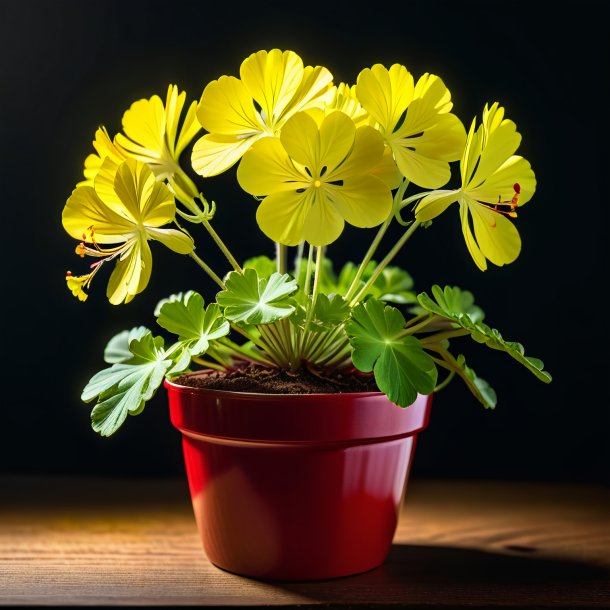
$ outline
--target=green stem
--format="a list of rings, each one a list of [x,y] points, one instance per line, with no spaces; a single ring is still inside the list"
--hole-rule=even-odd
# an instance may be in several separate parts
[[[431,320],[435,317],[434,314],[426,314],[425,318],[417,323],[410,326],[407,325],[401,334],[405,336],[413,334],[423,328],[424,328],[430,324]]]
[[[213,228],[207,218],[206,219],[202,214],[201,219],[201,223],[206,229],[219,248],[223,253],[235,271],[239,273],[243,271],[241,267],[229,250],[220,237]]]
[[[413,223],[398,241],[377,267],[375,271],[355,297],[354,296],[350,303],[350,307],[354,307],[359,302],[381,274],[386,267],[391,262],[407,241],[408,241],[420,224],[420,221],[414,221]]]
[[[312,295],[312,298],[308,305],[307,315],[304,327],[304,333],[307,333],[312,319],[318,294],[322,270],[323,254],[323,248],[320,246],[316,246],[316,263]]]
[[[217,274],[199,257],[198,257],[193,250],[189,255],[208,275],[211,279],[217,283],[221,289],[225,290],[225,284]]]
[[[226,367],[198,357],[193,357],[192,360],[198,364],[205,367],[224,372],[226,369]]]
[[[276,241],[276,264],[278,273],[283,274],[287,272],[287,246]]]
[[[419,339],[423,344],[427,346],[431,344],[441,343],[440,342],[446,339],[450,339],[458,337],[470,335],[472,333],[464,328],[459,330],[455,330],[438,333],[421,338]]]
[[[295,277],[299,280],[302,264],[303,255],[304,247],[305,242],[303,241],[298,244],[297,249],[297,253],[295,259],[295,263],[294,267],[295,273]]]
[[[455,371],[451,370],[450,372],[443,381],[435,387],[433,391],[436,393],[437,392],[443,389],[449,384],[456,374]]]
[[[306,269],[305,279],[304,283],[303,290],[307,297],[310,293],[310,280],[313,263],[313,247],[310,243],[308,254],[308,259]]]
[[[380,228],[376,236],[370,246],[358,268],[357,272],[345,296],[345,300],[349,302],[356,291],[361,278],[367,266],[372,259],[381,241],[392,221],[394,215],[393,211],[384,222]],[[394,209],[398,204],[398,200],[402,199],[402,197],[409,183],[410,182],[404,178],[394,198]]]
[[[268,366],[273,364],[271,360],[267,359],[264,354],[256,355],[248,351],[238,344],[225,337],[220,339],[219,338],[219,342],[229,350],[233,352],[237,355],[242,357],[250,361],[258,363],[263,365]]]

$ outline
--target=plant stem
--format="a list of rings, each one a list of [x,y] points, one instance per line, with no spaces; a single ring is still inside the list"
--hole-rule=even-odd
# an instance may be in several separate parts
[[[381,241],[392,221],[394,217],[394,211],[398,205],[398,201],[401,200],[404,193],[409,184],[409,180],[403,179],[394,197],[393,210],[382,225],[359,266],[356,274],[345,296],[345,300],[349,302],[358,287],[358,284],[367,266],[372,259]]]
[[[455,371],[451,370],[444,380],[434,388],[433,392],[437,392],[441,390],[447,386],[451,381],[455,375]]]
[[[216,370],[224,372],[226,369],[226,367],[198,357],[192,357],[193,361],[202,366]]]
[[[310,293],[310,280],[313,261],[313,247],[310,243],[309,247],[305,278],[303,289],[304,293],[308,296]]]
[[[307,334],[312,320],[318,294],[322,270],[323,254],[323,248],[320,246],[316,246],[316,264],[313,287],[312,296],[311,300],[308,304],[307,314],[303,331],[303,335]],[[309,261],[308,266],[309,268]]]
[[[468,335],[472,333],[465,329],[460,329],[438,333],[421,338],[420,340],[423,344],[427,346],[433,343],[439,343],[444,340]]]
[[[354,306],[361,300],[368,290],[382,273],[383,271],[410,238],[421,223],[416,220],[407,230],[390,251],[377,267],[375,271],[355,297],[354,296],[350,303],[350,307]]]
[[[252,362],[255,362],[263,365],[268,366],[274,363],[262,354],[259,356],[252,353],[248,351],[238,344],[225,337],[222,338],[218,341],[229,350],[242,357]]]
[[[196,255],[194,251],[189,254],[189,255],[208,275],[211,279],[217,283],[221,289],[225,290],[225,284],[221,279],[201,258]]]
[[[200,218],[202,224],[206,229],[219,248],[223,253],[235,271],[241,274],[243,270],[231,253],[220,237],[213,228],[207,218],[202,214]]]
[[[276,241],[276,260],[277,272],[281,274],[286,273],[287,269],[287,246]]]
[[[297,249],[297,253],[295,259],[295,264],[294,268],[295,272],[295,278],[298,280],[301,271],[303,255],[304,247],[305,242],[303,241],[298,244]]]

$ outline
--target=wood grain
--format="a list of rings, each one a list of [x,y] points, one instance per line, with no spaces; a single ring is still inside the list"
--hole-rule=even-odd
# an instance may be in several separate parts
[[[412,481],[389,559],[381,568],[358,576],[310,583],[275,583],[255,581],[224,572],[210,564],[204,556],[196,530],[185,481],[36,478],[0,478],[0,604],[5,605],[319,605],[400,605],[404,607],[610,607],[610,504],[607,490],[591,486],[451,481]]]

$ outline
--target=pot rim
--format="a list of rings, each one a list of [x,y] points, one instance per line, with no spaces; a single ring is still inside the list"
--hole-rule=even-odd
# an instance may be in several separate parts
[[[266,400],[280,400],[284,401],[288,398],[298,400],[319,397],[332,397],[336,400],[350,400],[355,398],[379,396],[386,396],[384,392],[378,391],[356,392],[316,393],[277,393],[249,392],[213,389],[189,386],[176,383],[172,380],[164,379],[164,387],[181,393],[202,394],[208,394],[238,398],[244,400],[259,400],[263,398]],[[195,376],[206,372],[198,370],[186,374]]]
[[[258,400],[263,399],[272,401],[277,400],[285,401],[287,399],[304,400],[310,400],[316,397],[328,397],[332,396],[334,400],[352,400],[355,398],[361,398],[377,396],[388,396],[382,391],[373,392],[313,392],[305,394],[291,393],[249,392],[241,392],[234,390],[218,390],[210,388],[197,388],[192,386],[179,384],[174,381],[169,379],[164,379],[163,384],[166,389],[176,391],[182,394],[209,394],[244,400]],[[193,371],[185,374],[194,376],[201,375],[212,369],[201,369],[203,370]],[[182,375],[179,375],[174,378],[176,379]]]

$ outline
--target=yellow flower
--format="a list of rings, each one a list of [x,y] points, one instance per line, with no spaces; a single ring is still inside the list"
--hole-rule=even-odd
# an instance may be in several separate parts
[[[85,179],[77,184],[77,186],[93,186],[95,177],[96,177],[104,161],[108,158],[113,160],[116,166],[127,158],[127,156],[124,151],[117,147],[110,137],[105,127],[102,126],[97,129],[93,143],[96,153],[89,154],[85,161],[85,167],[83,172]]]
[[[359,102],[356,96],[356,85],[350,86],[345,83],[341,83],[337,86],[332,86],[325,95],[321,97],[321,106],[327,115],[333,111],[338,110],[348,115],[354,122],[358,126],[362,125],[367,123],[369,117],[367,112]]]
[[[76,297],[81,301],[85,301],[88,297],[88,294],[83,289],[88,286],[95,272],[82,276],[73,276],[69,270],[66,275],[66,280],[68,288],[72,293]]]
[[[450,92],[439,77],[425,73],[414,86],[414,78],[403,65],[393,64],[389,70],[379,63],[371,68],[363,70],[358,76],[356,90],[358,100],[374,121],[392,151],[399,170],[410,181],[424,188],[438,188],[447,183],[450,177],[449,162],[458,160],[464,145],[466,134],[461,121],[450,112],[452,105]]]
[[[165,105],[157,94],[148,99],[141,99],[133,103],[123,116],[122,124],[125,135],[118,133],[115,139],[116,144],[124,155],[148,164],[156,176],[158,180],[171,180],[179,169],[179,156],[200,129],[196,114],[197,103],[193,101],[189,107],[181,128],[177,129],[186,98],[186,92],[178,93],[178,87],[169,84]]]
[[[372,227],[384,221],[392,211],[392,196],[390,188],[381,178],[371,174],[381,161],[384,151],[383,139],[377,131],[369,126],[357,127],[346,114],[336,111],[325,117],[316,112],[317,120],[307,112],[296,113],[283,127],[280,138],[265,138],[256,143],[244,156],[237,173],[238,181],[244,190],[255,196],[266,196],[257,209],[257,221],[262,231],[273,240],[291,246],[306,240],[312,245],[323,246],[336,240],[342,232],[345,221],[357,227]]]
[[[192,165],[195,171],[205,177],[219,174],[235,164],[256,141],[267,136],[276,136],[289,118],[297,112],[317,104],[318,98],[326,92],[332,80],[332,74],[324,67],[304,67],[301,59],[295,52],[275,50],[253,53],[241,64],[240,79],[230,76],[223,76],[207,85],[203,93],[197,109],[197,116],[201,124],[209,133],[198,140],[193,148]]]
[[[86,255],[99,259],[90,266],[92,270],[88,275],[74,277],[70,273],[66,278],[69,289],[82,301],[87,297],[84,288],[89,286],[94,276],[105,262],[117,259],[117,263],[108,283],[107,295],[111,303],[129,302],[146,287],[150,277],[152,266],[152,257],[148,240],[158,240],[177,253],[188,254],[193,250],[193,243],[190,237],[178,230],[158,228],[173,221],[175,214],[175,204],[173,196],[165,184],[157,181],[147,165],[134,159],[128,159],[116,167],[113,159],[107,159],[102,165],[93,186],[80,186],[75,189],[67,202],[62,215],[63,226],[70,235],[81,242],[75,250],[82,258]],[[105,249],[100,245],[115,244]],[[107,186],[112,182],[112,192]]]
[[[468,249],[478,267],[484,271],[487,267],[486,259],[499,266],[513,262],[518,257],[521,247],[521,240],[516,228],[508,219],[517,217],[516,209],[531,199],[537,186],[535,176],[528,161],[514,154],[522,139],[514,122],[504,118],[504,108],[495,103],[491,107],[485,106],[482,124],[476,129],[476,118],[472,123],[461,161],[462,188],[457,190],[438,190],[422,198],[415,211],[417,220],[425,221],[436,217],[455,201],[459,202],[462,228]],[[474,230],[474,236],[470,224],[471,217]]]

